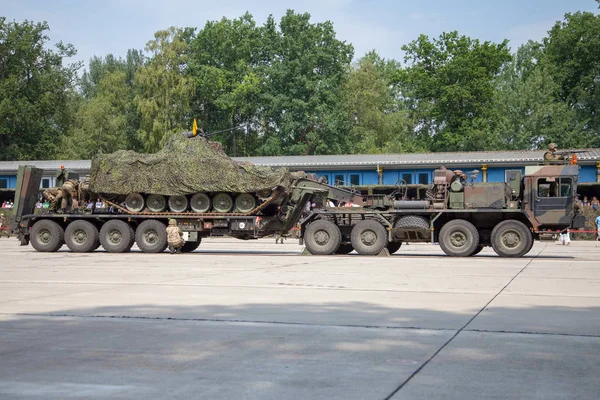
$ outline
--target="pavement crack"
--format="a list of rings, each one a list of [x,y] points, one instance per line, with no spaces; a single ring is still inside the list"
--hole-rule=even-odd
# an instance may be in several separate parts
[[[481,314],[504,290],[546,249],[547,245],[546,243],[543,248],[533,257],[527,262],[525,266],[518,271],[509,281],[505,286],[504,286],[475,314],[459,329],[428,359],[422,364],[407,378],[395,389],[390,394],[383,399],[386,400],[390,400],[430,363],[433,359],[453,341],[459,334],[465,330],[467,326]]]
[[[445,328],[429,328],[414,326],[373,325],[365,324],[327,324],[287,321],[263,320],[230,319],[210,318],[161,317],[159,316],[144,316],[112,315],[81,315],[69,313],[8,313],[0,312],[0,315],[9,316],[42,317],[46,317],[59,318],[63,317],[83,319],[102,319],[125,320],[142,320],[165,321],[198,322],[232,323],[239,324],[269,325],[292,326],[344,328],[376,329],[387,330],[405,330],[420,331],[451,332],[455,329]]]

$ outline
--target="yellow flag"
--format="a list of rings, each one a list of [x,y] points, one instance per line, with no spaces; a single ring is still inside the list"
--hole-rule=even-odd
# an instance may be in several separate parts
[[[193,122],[192,135],[195,136],[196,136],[198,129],[197,122],[195,118]]]

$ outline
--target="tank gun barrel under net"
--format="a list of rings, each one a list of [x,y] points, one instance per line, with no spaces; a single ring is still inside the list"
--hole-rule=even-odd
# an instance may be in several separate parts
[[[208,138],[212,136],[217,134],[229,132],[238,129],[242,129],[247,130],[247,124],[243,124],[237,126],[217,131],[211,132],[204,132],[199,129],[194,135],[194,131],[189,131],[183,132],[183,135],[188,138],[191,138],[195,136],[200,136],[206,138]]]

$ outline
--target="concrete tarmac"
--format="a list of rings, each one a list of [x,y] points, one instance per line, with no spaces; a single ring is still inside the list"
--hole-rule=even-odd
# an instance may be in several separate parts
[[[438,247],[426,244],[405,245],[392,257],[336,256],[302,256],[296,240],[276,245],[273,240],[207,239],[194,254],[145,254],[135,250],[125,254],[109,254],[101,250],[85,254],[69,253],[66,247],[56,253],[37,253],[30,247],[19,247],[16,239],[0,239],[0,399],[442,399],[598,399],[600,391],[600,242],[573,242],[567,247],[551,243],[536,243],[529,255],[518,259],[501,259],[488,247],[472,258],[449,258]]]

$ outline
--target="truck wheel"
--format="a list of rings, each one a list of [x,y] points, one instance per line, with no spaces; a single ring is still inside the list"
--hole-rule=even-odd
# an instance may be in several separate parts
[[[324,220],[317,220],[309,224],[304,235],[304,239],[306,246],[310,253],[317,255],[325,255],[334,254],[339,249],[341,242],[341,233],[338,226],[336,226],[333,222]]]
[[[388,244],[387,231],[383,225],[377,221],[373,220],[364,220],[355,225],[351,233],[351,241],[354,248],[360,255],[378,255]]]
[[[527,253],[531,248],[533,239],[531,232],[526,225],[519,221],[515,220],[506,220],[501,222],[492,230],[491,239],[492,247],[497,254],[502,257],[520,257]]]
[[[55,252],[59,250],[64,243],[64,231],[62,227],[54,221],[48,220],[39,220],[32,226],[30,234],[30,241],[35,250],[42,252]]]
[[[161,222],[157,220],[146,220],[137,227],[135,236],[137,245],[144,253],[162,253],[167,247],[166,226]]]
[[[351,243],[341,243],[337,251],[335,251],[335,254],[340,254],[340,255],[344,254],[348,254],[352,252],[354,249]]]
[[[402,242],[389,242],[387,246],[387,248],[390,254],[393,254],[397,252],[400,248],[402,244]]]
[[[67,247],[72,251],[81,253],[95,251],[100,245],[98,228],[90,222],[85,220],[77,220],[70,223],[65,230],[65,240]]]
[[[120,220],[109,220],[100,228],[100,243],[105,250],[110,253],[121,253],[129,251],[133,245],[135,237],[133,228],[125,222]]]
[[[479,233],[473,224],[465,220],[458,219],[446,223],[441,229],[439,237],[439,242],[442,249],[447,255],[455,257],[465,257],[473,254],[479,244]]]
[[[194,242],[190,241],[186,242],[185,243],[181,249],[182,252],[186,253],[195,251],[199,246],[201,242],[201,238]]]

